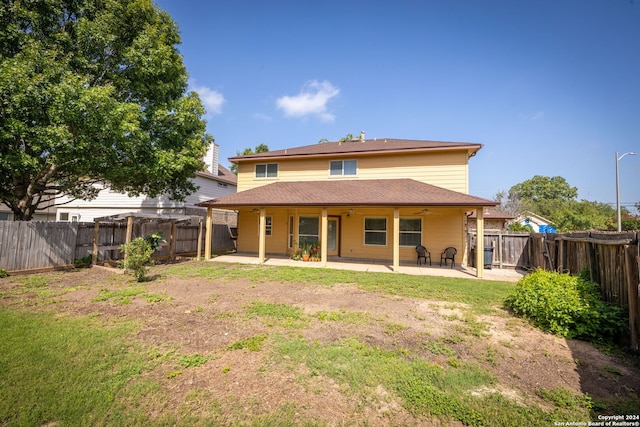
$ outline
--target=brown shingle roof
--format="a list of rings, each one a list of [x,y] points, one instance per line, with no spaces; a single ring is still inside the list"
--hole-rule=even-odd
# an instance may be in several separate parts
[[[211,178],[216,180],[234,185],[237,185],[237,175],[236,175],[228,169],[223,166],[219,164],[218,167],[218,175],[214,176],[210,171],[206,170],[200,172],[196,172],[196,174],[207,178]]]
[[[495,206],[497,202],[449,190],[410,179],[375,179],[373,180],[346,180],[324,181],[288,182],[278,182],[203,202],[197,205],[204,207],[222,207],[231,208],[247,206]]]
[[[514,215],[499,211],[499,210],[489,208],[484,210],[484,214],[483,216],[485,220],[490,219],[514,219],[515,217]],[[469,218],[476,219],[477,217],[476,211],[472,211],[474,212],[469,215]]]
[[[235,163],[242,161],[261,159],[284,158],[302,156],[322,156],[346,154],[373,154],[394,152],[421,151],[464,150],[468,151],[470,156],[475,154],[483,145],[475,143],[430,141],[416,140],[390,139],[385,138],[381,139],[371,139],[362,141],[358,140],[345,142],[338,142],[318,143],[316,144],[242,156],[231,157],[229,160]]]

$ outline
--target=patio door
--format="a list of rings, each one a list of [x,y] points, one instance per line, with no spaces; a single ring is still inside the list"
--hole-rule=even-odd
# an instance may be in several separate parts
[[[328,217],[328,225],[327,229],[328,233],[327,250],[327,256],[339,256],[339,238],[340,234],[339,230],[340,226],[339,217]]]

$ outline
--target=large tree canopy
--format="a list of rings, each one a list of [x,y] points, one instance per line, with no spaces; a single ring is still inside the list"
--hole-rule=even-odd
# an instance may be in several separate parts
[[[65,193],[73,198],[91,199],[97,195],[96,182],[131,195],[146,194],[152,197],[163,194],[179,201],[196,189],[190,179],[203,165],[201,160],[213,138],[205,133],[204,108],[195,92],[187,93],[187,73],[176,45],[180,43],[179,30],[168,14],[154,6],[151,0],[3,0],[0,5],[0,201],[12,209],[16,219],[29,220],[37,208],[45,208],[55,202],[54,197]]]
[[[508,193],[501,192],[496,195],[496,200],[500,201],[502,209],[517,216],[528,210],[540,215],[552,221],[559,231],[598,230],[613,230],[615,210],[608,204],[584,200],[576,201],[578,191],[576,187],[571,187],[562,176],[550,177],[536,175],[530,179],[511,187]]]

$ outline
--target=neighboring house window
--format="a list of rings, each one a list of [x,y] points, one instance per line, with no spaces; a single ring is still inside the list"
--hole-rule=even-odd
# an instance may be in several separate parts
[[[69,221],[69,213],[63,212],[59,214],[61,215],[60,216],[59,220],[62,221]]]
[[[382,246],[386,245],[386,240],[387,222],[386,218],[365,218],[365,245],[375,245]]]
[[[298,234],[299,246],[305,243],[315,243],[319,241],[319,217],[315,216],[300,216],[298,226]]]
[[[9,219],[9,214],[7,213],[0,213],[0,221],[8,221]]]
[[[407,219],[400,218],[400,231],[399,242],[400,246],[407,246],[414,247],[421,244],[422,236],[421,230],[421,226],[422,220],[418,218],[405,218]]]
[[[74,222],[78,222],[79,220],[79,215],[71,215],[71,221]]]
[[[289,216],[288,237],[288,246],[289,248],[293,248],[294,244],[294,218],[293,216]]]
[[[356,160],[338,160],[330,162],[330,176],[339,176],[356,175]]]
[[[255,178],[273,178],[277,177],[278,171],[278,163],[273,163],[271,164],[257,164],[255,167]]]

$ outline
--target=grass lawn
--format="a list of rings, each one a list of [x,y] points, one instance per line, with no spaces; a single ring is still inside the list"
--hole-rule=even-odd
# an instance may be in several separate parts
[[[502,350],[482,343],[487,337],[483,316],[507,316],[500,308],[505,297],[514,289],[514,283],[431,277],[427,281],[422,277],[383,273],[368,273],[308,268],[246,266],[216,263],[191,263],[153,268],[157,280],[143,284],[134,283],[121,276],[93,284],[70,283],[81,273],[58,273],[20,278],[0,279],[0,424],[13,426],[174,425],[324,425],[333,421],[301,416],[306,404],[290,401],[266,412],[251,411],[252,404],[237,400],[231,404],[219,394],[201,386],[191,386],[179,403],[168,405],[175,397],[172,388],[186,387],[183,378],[195,378],[197,372],[223,379],[234,373],[231,365],[213,369],[216,361],[260,355],[263,364],[255,375],[267,377],[275,372],[294,372],[297,384],[312,395],[322,396],[326,390],[314,384],[331,381],[347,401],[373,405],[379,400],[398,402],[404,418],[366,418],[362,413],[339,424],[386,425],[401,422],[420,424],[438,416],[446,426],[447,420],[474,426],[552,425],[556,421],[587,421],[605,404],[592,401],[591,397],[562,388],[532,390],[527,402],[511,400],[498,393],[475,394],[470,391],[496,389],[500,380],[494,369],[509,350],[507,343]],[[460,326],[442,338],[410,334],[411,324],[363,311],[349,310],[305,310],[302,305],[259,298],[270,283],[331,290],[345,284],[388,299],[405,298],[465,305],[465,312],[450,319]],[[207,355],[186,351],[174,343],[145,344],[136,337],[146,322],[134,312],[156,307],[172,308],[179,302],[153,288],[160,285],[169,287],[178,282],[194,288],[196,283],[212,291],[200,305],[176,313],[209,322],[227,322],[245,328],[257,324],[256,330],[224,345],[212,346]],[[211,308],[230,299],[212,290],[235,283],[249,283],[256,296],[233,310],[215,311]],[[72,315],[65,307],[65,295],[80,289],[88,293],[87,304],[97,308],[94,314]],[[352,332],[338,339],[306,338],[310,330],[317,331],[331,324]],[[106,319],[99,309],[118,310],[135,302],[139,305],[127,315]],[[480,357],[461,354],[466,342],[480,343],[486,351]],[[377,327],[391,344],[372,344],[364,338]],[[639,401],[624,399],[607,408],[631,411]],[[380,388],[393,396],[378,397]],[[422,341],[410,344],[416,336]],[[169,373],[156,374],[163,368]]]

